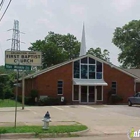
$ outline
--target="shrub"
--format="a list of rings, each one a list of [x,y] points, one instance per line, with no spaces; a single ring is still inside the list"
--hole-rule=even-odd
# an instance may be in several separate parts
[[[110,104],[114,104],[122,101],[123,100],[122,96],[121,96],[117,94],[112,94],[109,99]]]
[[[34,89],[32,91],[31,89],[30,96],[30,97],[34,99],[39,96],[38,91]]]
[[[61,99],[61,98],[45,97],[47,98],[40,99],[38,103],[40,106],[46,106],[55,105],[59,105],[64,104],[62,105],[66,104],[66,99],[62,104]]]

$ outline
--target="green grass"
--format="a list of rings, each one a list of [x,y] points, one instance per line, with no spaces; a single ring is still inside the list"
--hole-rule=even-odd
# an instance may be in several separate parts
[[[14,127],[0,127],[0,134],[11,133],[32,133],[36,134],[47,133],[54,134],[58,133],[56,134],[63,133],[67,133],[69,134],[71,132],[75,132],[85,130],[87,129],[87,126],[83,125],[76,124],[74,125],[66,125],[54,126],[50,126],[48,130],[43,130],[41,126],[17,126],[16,130]]]
[[[13,100],[8,99],[2,100],[0,98],[0,107],[15,107],[15,101]],[[21,105],[21,103],[17,102],[17,106],[20,107]]]

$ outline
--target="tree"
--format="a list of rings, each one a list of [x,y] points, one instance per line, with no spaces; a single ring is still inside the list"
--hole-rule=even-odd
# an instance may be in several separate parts
[[[118,61],[122,64],[122,67],[129,68],[135,67],[136,68],[140,68],[140,37],[140,20],[132,20],[132,21],[127,24],[126,24],[122,27],[117,27],[115,30],[114,35],[112,41],[121,51],[121,52],[118,57]]]
[[[109,59],[109,51],[105,49],[104,49],[102,53],[101,48],[97,47],[96,49],[92,48],[89,49],[87,53],[88,54],[90,54],[97,57],[106,61],[109,61],[110,57]]]
[[[75,58],[79,56],[80,48],[80,43],[73,35],[69,34],[66,35],[56,34],[53,32],[49,32],[47,36],[46,36],[44,40],[38,40],[35,42],[30,44],[33,45],[27,49],[34,51],[41,51],[42,53],[42,62],[43,68],[47,67],[63,62],[67,60],[70,60]]]
[[[5,67],[4,66],[0,66],[0,99],[6,99],[11,97],[12,95],[13,97],[13,83],[14,85],[13,81],[15,80],[16,76],[16,72],[12,71],[14,70],[9,70],[5,69]]]

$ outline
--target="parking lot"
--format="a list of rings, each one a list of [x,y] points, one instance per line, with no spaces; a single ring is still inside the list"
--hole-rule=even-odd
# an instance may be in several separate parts
[[[140,128],[140,106],[135,106],[129,107],[126,105],[71,105],[67,106],[54,106],[34,107],[26,107],[23,111],[20,106],[18,109],[17,117],[17,121],[18,125],[41,125],[44,123],[41,121],[43,117],[47,111],[49,111],[51,116],[52,121],[50,125],[73,123],[73,121],[79,122],[86,125],[90,128],[90,130],[88,134],[94,134],[98,135],[103,134],[124,134],[128,132],[130,128],[132,128],[133,127],[137,132]],[[15,115],[14,108],[0,108],[0,126],[7,125],[14,125],[14,117]]]

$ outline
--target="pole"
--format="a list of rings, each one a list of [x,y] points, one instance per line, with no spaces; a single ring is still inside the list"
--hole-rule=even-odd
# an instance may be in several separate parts
[[[18,90],[18,85],[19,73],[19,69],[17,69],[17,79],[16,92],[15,105],[15,130],[16,128],[17,116],[17,102]]]
[[[25,84],[24,73],[23,71],[22,80],[22,110],[24,110],[24,106],[25,100],[24,101],[25,95]]]

